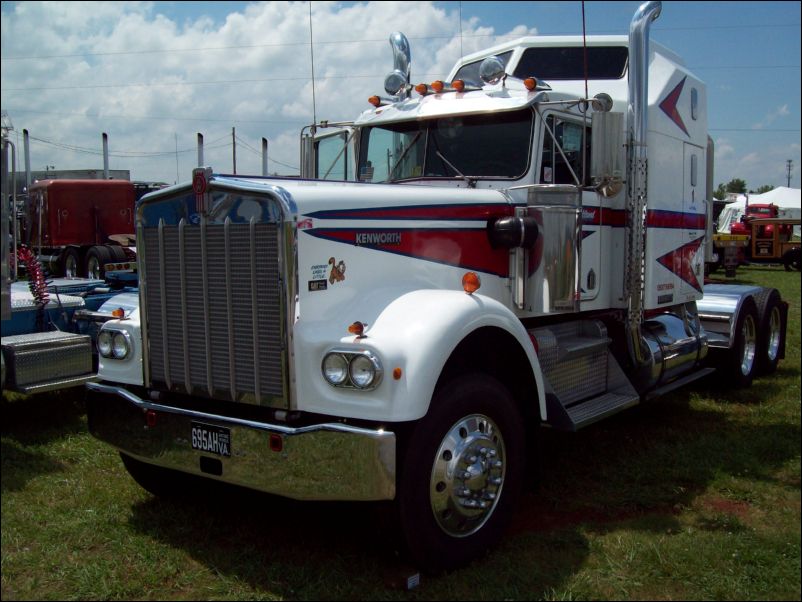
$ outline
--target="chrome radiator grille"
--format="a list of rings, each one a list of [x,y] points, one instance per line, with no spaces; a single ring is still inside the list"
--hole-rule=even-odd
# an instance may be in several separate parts
[[[145,296],[150,380],[152,384],[184,393],[264,405],[286,405],[285,355],[282,310],[282,290],[279,251],[279,231],[276,223],[214,223],[188,224],[182,220],[181,224],[144,228],[144,244],[138,249],[146,265]]]

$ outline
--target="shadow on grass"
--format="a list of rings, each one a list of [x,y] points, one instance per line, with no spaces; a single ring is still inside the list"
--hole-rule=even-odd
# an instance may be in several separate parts
[[[541,596],[557,591],[582,567],[591,552],[586,532],[606,533],[622,527],[656,533],[679,532],[678,513],[692,505],[721,474],[776,482],[776,471],[800,452],[800,428],[798,424],[750,424],[734,419],[730,412],[691,408],[690,393],[677,393],[658,401],[637,407],[573,435],[544,430],[540,443],[540,483],[536,492],[525,494],[503,544],[465,569],[443,577],[424,577],[420,596],[453,598],[455,582],[469,580],[473,600]],[[202,486],[188,504],[151,498],[133,508],[132,528],[185,550],[206,567],[283,598],[341,598],[354,597],[354,591],[380,593],[389,581],[411,571],[400,563],[391,539],[377,528],[376,505],[365,504],[296,502],[240,489],[217,487]]]
[[[26,396],[12,393],[4,393],[0,402],[0,432],[2,436],[2,476],[0,486],[3,492],[21,490],[29,480],[37,476],[62,470],[61,464],[34,448],[85,431],[85,390],[80,387],[60,391]]]
[[[574,435],[566,435],[550,432],[545,433],[542,457],[545,465],[539,496],[535,503],[555,525],[569,528],[578,523],[606,523],[613,529],[618,522],[658,515],[661,520],[635,521],[636,527],[658,531],[672,530],[673,515],[686,508],[717,478],[726,475],[737,477],[747,475],[752,479],[778,483],[776,473],[789,459],[798,456],[800,448],[800,425],[796,423],[770,422],[761,425],[734,419],[731,412],[691,408],[689,392],[681,392],[661,400],[642,405]],[[719,399],[714,402],[730,405],[732,392],[718,391]],[[748,391],[739,391],[747,403],[753,401],[755,392],[750,397]],[[768,395],[770,387],[762,383],[761,399]],[[521,511],[531,519],[530,507]],[[523,523],[522,528],[532,528],[531,524]]]

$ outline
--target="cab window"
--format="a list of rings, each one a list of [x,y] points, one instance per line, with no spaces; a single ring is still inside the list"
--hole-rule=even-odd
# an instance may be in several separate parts
[[[554,115],[549,115],[547,119],[548,129],[544,128],[541,169],[540,170],[540,183],[549,184],[576,184],[572,171],[584,187],[590,184],[590,178],[589,169],[585,169],[583,182],[583,149],[586,163],[590,159],[591,127],[584,127],[581,123],[562,119]],[[558,144],[563,149],[561,154],[558,149]],[[550,131],[554,133],[553,138]]]

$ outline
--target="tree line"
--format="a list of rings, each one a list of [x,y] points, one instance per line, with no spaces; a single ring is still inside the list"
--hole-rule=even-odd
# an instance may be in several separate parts
[[[755,190],[747,190],[747,186],[745,180],[737,178],[734,178],[726,184],[720,183],[715,191],[713,195],[716,200],[724,200],[727,196],[728,193],[732,193],[743,194],[748,192],[750,194],[762,194],[776,188],[772,185],[764,185]]]

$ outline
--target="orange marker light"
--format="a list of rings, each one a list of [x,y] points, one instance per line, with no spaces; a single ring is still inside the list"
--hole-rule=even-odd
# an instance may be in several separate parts
[[[464,92],[465,86],[465,84],[463,80],[454,80],[451,85],[457,92]]]
[[[112,311],[112,315],[116,318],[123,318],[125,315],[124,309],[122,307],[118,308],[117,308]]]
[[[365,324],[361,323],[360,321],[356,321],[348,327],[348,332],[362,338],[364,332]]]
[[[368,100],[369,103],[375,107],[379,107],[381,103],[379,96],[375,96],[371,96]]]
[[[416,92],[421,95],[426,95],[428,92],[428,87],[426,84],[422,83],[421,84],[417,84],[415,87]]]
[[[400,380],[401,376],[402,377],[403,373],[402,369],[399,367],[397,367],[393,369],[393,378],[396,380]]]
[[[523,83],[527,90],[531,91],[535,89],[537,86],[537,80],[534,78],[526,78]]]
[[[442,80],[437,80],[433,82],[432,82],[431,86],[432,90],[436,93],[440,93],[444,90],[445,86]]]
[[[479,277],[476,273],[472,272],[467,272],[462,279],[462,285],[465,292],[470,295],[477,291],[481,287],[481,282]]]

